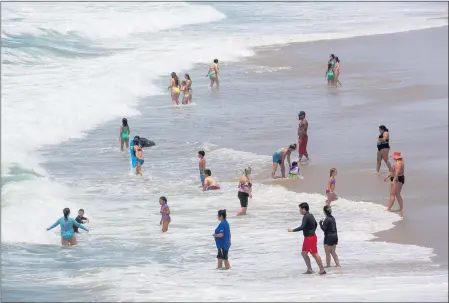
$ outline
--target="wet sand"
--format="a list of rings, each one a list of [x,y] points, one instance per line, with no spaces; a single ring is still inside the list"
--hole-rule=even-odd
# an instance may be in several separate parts
[[[273,68],[288,67],[275,76],[297,84],[298,110],[305,110],[310,124],[308,148],[312,161],[302,168],[305,179],[297,182],[283,181],[278,183],[294,191],[325,193],[330,167],[336,167],[339,172],[337,179],[336,192],[342,197],[357,201],[368,201],[388,205],[389,185],[383,182],[383,175],[374,175],[376,162],[376,141],[378,125],[385,124],[390,130],[392,151],[402,151],[406,165],[406,181],[403,191],[405,209],[403,220],[396,223],[393,229],[378,233],[376,241],[383,241],[432,247],[437,255],[434,260],[447,266],[448,254],[448,39],[448,27],[442,27],[401,33],[305,43],[297,43],[286,46],[259,50],[257,55],[248,60],[248,65],[261,65]],[[339,55],[341,62],[341,80],[343,87],[336,89],[327,89],[324,77],[327,59],[330,52]],[[385,173],[387,168],[383,165],[380,172]],[[338,209],[338,201],[333,204]],[[290,131],[296,134],[296,128]]]

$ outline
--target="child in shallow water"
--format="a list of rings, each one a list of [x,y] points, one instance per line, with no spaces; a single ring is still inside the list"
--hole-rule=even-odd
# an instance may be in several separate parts
[[[160,211],[162,217],[161,218],[160,225],[162,225],[162,232],[167,232],[168,230],[168,226],[171,221],[170,212],[170,210],[168,206],[166,197],[162,196],[161,198],[160,196],[159,202],[161,206]]]
[[[289,172],[289,178],[298,178],[300,176],[300,172],[298,164],[298,162],[294,161],[296,162],[292,162],[292,165]]]
[[[186,81],[182,81],[181,86],[181,90],[183,93],[182,105],[183,104],[188,104],[190,100],[190,97],[189,86],[188,86]]]

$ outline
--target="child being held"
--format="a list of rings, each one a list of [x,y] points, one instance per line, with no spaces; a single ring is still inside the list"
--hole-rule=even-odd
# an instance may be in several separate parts
[[[300,176],[300,172],[299,167],[297,162],[292,162],[292,165],[289,171],[289,178],[298,178]]]

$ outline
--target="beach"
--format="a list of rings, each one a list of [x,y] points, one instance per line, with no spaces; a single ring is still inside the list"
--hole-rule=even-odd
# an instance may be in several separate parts
[[[272,3],[74,3],[2,4],[2,253],[1,300],[13,302],[33,301],[46,302],[106,301],[110,302],[183,301],[209,302],[310,301],[447,301],[447,157],[448,149],[447,4],[429,3],[349,3],[316,3],[284,3],[273,10]],[[305,266],[301,256],[302,234],[286,232],[302,223],[297,204],[307,201],[316,220],[323,219],[324,192],[332,166],[338,169],[336,191],[340,199],[332,203],[339,233],[338,250],[342,268],[328,268],[326,276],[304,275]],[[376,143],[380,123],[389,127],[391,151],[401,151],[405,159],[404,217],[385,211],[390,188],[381,175],[375,175]],[[309,164],[301,167],[303,180],[270,180],[273,152],[297,141],[297,113],[303,109],[309,122]],[[68,206],[74,218],[81,207],[89,221],[89,233],[80,231],[77,247],[61,248],[59,227],[46,232]],[[127,117],[132,137],[139,135],[157,143],[144,151],[143,177],[137,177],[131,166],[129,150],[120,151],[119,131],[123,117]],[[231,229],[230,271],[216,271],[216,246],[211,235],[218,224],[216,211],[226,208]],[[193,104],[172,106],[167,85],[174,70],[182,81],[187,72],[193,81]],[[246,216],[238,217],[237,179],[249,165],[252,171],[253,194]],[[202,193],[198,166],[198,150],[206,151],[206,165],[222,189]],[[323,75],[330,52],[341,59],[341,88],[328,88]],[[159,197],[166,196],[172,217],[167,234],[161,232]],[[221,89],[210,89],[206,73],[214,58],[219,60]],[[323,232],[318,229],[318,252],[324,259]]]
[[[383,162],[380,176],[374,175],[376,162],[375,136],[378,126],[383,124],[390,128],[392,151],[402,151],[407,165],[407,180],[403,192],[405,204],[405,216],[393,229],[377,233],[378,241],[385,241],[423,246],[434,248],[438,262],[447,265],[448,253],[448,226],[447,159],[448,147],[447,100],[448,96],[447,51],[447,27],[401,33],[306,43],[293,44],[275,51],[264,50],[250,60],[250,64],[263,64],[271,67],[290,66],[290,70],[282,71],[284,77],[290,77],[300,83],[309,83],[308,88],[324,86],[325,57],[332,52],[341,57],[343,73],[341,79],[344,86],[337,89],[329,89],[326,101],[334,103],[324,107],[322,103],[314,99],[305,104],[299,97],[297,111],[305,109],[310,125],[309,151],[312,159],[309,165],[302,167],[305,179],[285,186],[291,190],[323,193],[326,188],[330,167],[336,167],[339,171],[337,192],[342,196],[351,200],[373,201],[386,206],[388,202],[389,186],[382,181],[387,171]],[[327,132],[329,126],[334,132]],[[301,88],[296,94],[301,96]],[[282,91],[289,89],[281,87]]]

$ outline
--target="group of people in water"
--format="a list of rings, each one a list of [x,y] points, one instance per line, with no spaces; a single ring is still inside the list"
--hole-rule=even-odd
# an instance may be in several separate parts
[[[339,57],[334,55],[335,54],[330,54],[325,74],[325,78],[327,78],[327,82],[329,87],[337,87],[338,85],[342,86],[340,80],[339,82],[340,70],[340,62]]]
[[[324,233],[324,247],[326,258],[326,267],[330,267],[332,257],[336,266],[340,267],[339,259],[336,250],[338,239],[336,220],[333,216],[330,204],[338,199],[335,190],[337,171],[336,167],[330,170],[323,211],[325,218],[318,223],[309,211],[309,204],[305,202],[299,203],[299,210],[303,217],[302,224],[298,228],[288,229],[288,233],[302,231],[304,237],[302,249],[302,255],[307,267],[306,274],[313,273],[309,256],[309,252],[317,263],[319,268],[319,274],[326,274],[322,260],[318,253],[316,229],[319,225]],[[299,165],[305,161],[301,158],[305,157],[306,162],[310,160],[307,150],[308,138],[308,124],[305,111],[300,111],[298,115],[298,144],[293,143],[276,151],[272,157],[273,163],[272,178],[286,178],[285,159],[289,166],[288,178],[296,178],[301,177]],[[393,152],[393,165],[389,160],[389,131],[384,125],[380,125],[377,141],[377,163],[376,170],[378,174],[383,160],[387,166],[389,171],[385,178],[391,182],[390,193],[390,199],[387,210],[391,211],[394,202],[397,198],[401,210],[403,210],[401,191],[405,181],[404,172],[404,163],[400,152]],[[214,237],[217,250],[217,269],[231,269],[228,255],[231,244],[231,235],[230,226],[227,220],[226,209],[218,210],[217,218],[220,222],[212,235]],[[84,210],[80,208],[77,219],[70,218],[70,209],[66,208],[62,211],[64,215],[46,230],[50,230],[59,225],[61,229],[61,245],[66,246],[73,246],[77,244],[76,235],[78,228],[89,231],[83,224],[90,222],[84,215]],[[121,150],[132,148],[131,152],[137,160],[136,175],[143,175],[142,168],[144,161],[142,148],[154,145],[153,141],[137,136],[130,140],[131,131],[127,119],[123,117],[119,135]],[[253,186],[250,180],[251,167],[246,167],[239,179],[237,189],[237,197],[240,202],[240,207],[237,212],[237,216],[246,215],[249,201],[252,197]],[[170,81],[172,100],[174,104],[179,104],[180,92],[183,92],[183,105],[192,102],[192,83],[189,74],[185,74],[185,80],[180,84],[177,75],[173,71]],[[205,150],[198,151],[200,180],[202,191],[219,190],[220,187],[212,176],[211,170],[206,168]],[[162,232],[167,232],[171,219],[167,198],[163,196],[159,198]],[[327,75],[333,85],[337,83],[341,85],[338,80],[339,72],[339,59],[332,54],[329,61]],[[210,80],[210,88],[214,85],[219,86],[218,73],[218,61],[216,58],[209,68],[207,76]],[[291,153],[298,149],[298,161],[291,162]],[[281,171],[281,177],[276,176],[276,171],[279,166]]]

